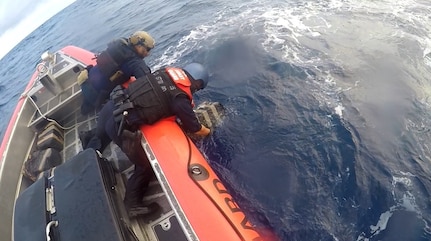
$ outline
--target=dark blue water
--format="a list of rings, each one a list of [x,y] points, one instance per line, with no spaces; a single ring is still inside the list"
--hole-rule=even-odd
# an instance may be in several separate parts
[[[96,52],[103,49],[108,41],[141,29],[148,31],[156,38],[157,46],[146,61],[154,69],[167,65],[181,65],[192,61],[201,62],[208,66],[211,76],[210,85],[197,95],[197,102],[206,100],[222,102],[228,110],[227,118],[212,137],[199,144],[216,171],[225,182],[245,211],[258,226],[270,228],[283,240],[354,240],[358,241],[381,240],[431,240],[431,183],[430,179],[431,169],[431,113],[431,3],[425,0],[381,1],[328,0],[320,1],[294,0],[208,1],[93,1],[84,0],[76,2],[58,14],[31,34],[0,61],[0,119],[2,135],[15,105],[43,51],[57,49],[70,43]]]

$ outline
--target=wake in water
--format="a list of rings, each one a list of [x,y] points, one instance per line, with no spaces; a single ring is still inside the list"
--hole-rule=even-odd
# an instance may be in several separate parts
[[[401,189],[395,194],[393,185],[397,173],[412,170],[417,161],[410,157],[415,139],[405,128],[416,102],[425,94],[421,89],[429,84],[423,74],[428,71],[429,33],[426,5],[412,1],[404,1],[395,7],[389,2],[364,2],[360,4],[343,1],[327,2],[275,3],[271,6],[255,3],[239,12],[222,10],[216,21],[198,27],[184,38],[214,49],[202,57],[213,64],[214,77],[224,84],[214,84],[212,96],[226,97],[234,109],[243,106],[241,111],[236,110],[222,131],[226,132],[216,146],[218,161],[237,176],[230,181],[235,190],[244,190],[239,200],[255,201],[268,224],[277,230],[283,240],[429,240],[429,207],[423,203],[430,194],[419,190],[430,188],[430,182],[424,179],[430,168],[422,169],[426,175],[417,177],[418,181],[407,189]],[[412,223],[409,233],[396,227],[407,222]],[[242,126],[241,138],[227,138]],[[382,16],[391,24],[379,21]],[[261,190],[258,195],[249,190]],[[408,145],[400,145],[404,139]],[[256,178],[261,176],[278,178]],[[258,145],[260,150],[253,150]]]
[[[77,1],[54,20],[33,33],[19,48],[26,56],[17,54],[1,64],[11,71],[1,76],[7,83],[27,76],[34,70],[21,70],[21,65],[31,66],[48,47],[56,48],[72,43],[96,52],[103,48],[109,39],[127,35],[138,28],[145,28],[156,37],[157,46],[147,61],[154,70],[166,65],[184,66],[188,62],[201,62],[208,65],[211,75],[210,85],[199,94],[196,101],[220,101],[228,110],[227,117],[222,126],[216,130],[213,137],[201,146],[218,173],[256,224],[273,229],[282,240],[430,240],[431,212],[429,202],[431,190],[430,176],[431,136],[431,85],[429,81],[431,74],[431,4],[422,0],[380,1],[329,0],[321,1],[237,1],[217,0],[210,3],[202,1],[185,1],[143,2],[129,1],[94,2]],[[5,103],[18,97],[27,82],[18,80],[19,89],[0,89],[4,102],[0,103],[1,113],[10,113],[13,105]]]

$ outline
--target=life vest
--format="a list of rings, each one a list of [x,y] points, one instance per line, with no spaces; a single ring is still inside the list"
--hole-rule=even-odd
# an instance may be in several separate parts
[[[171,79],[175,84],[175,85],[187,94],[193,106],[193,99],[190,87],[191,86],[191,82],[187,75],[186,74],[182,69],[169,67],[165,69],[168,75],[169,75]]]
[[[167,117],[175,115],[170,108],[171,104],[175,97],[181,94],[185,94],[189,99],[192,106],[193,104],[192,94],[190,88],[191,82],[186,73],[182,69],[176,68],[167,68],[164,70],[158,70],[153,73],[140,78],[129,84],[127,91],[129,96],[129,100],[133,103],[134,109],[139,117],[139,123],[130,123],[133,124],[152,124],[161,119]]]
[[[115,40],[109,43],[107,49],[102,52],[96,56],[96,61],[99,68],[103,75],[109,78],[110,81],[116,84],[121,84],[127,81],[130,76],[125,76],[120,69],[121,65],[127,61],[137,56],[136,52],[131,48],[126,39],[121,39]]]

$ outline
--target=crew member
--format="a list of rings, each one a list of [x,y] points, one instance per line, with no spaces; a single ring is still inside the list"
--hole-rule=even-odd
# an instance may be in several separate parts
[[[99,110],[102,105],[109,99],[109,94],[116,85],[120,85],[129,80],[131,76],[139,78],[152,72],[143,59],[150,54],[150,50],[156,45],[154,40],[146,31],[137,31],[128,38],[123,38],[117,39],[109,43],[106,50],[96,56],[96,66],[89,65],[80,73],[77,79],[81,87],[83,98],[83,102],[81,106],[81,114],[87,114],[95,110]]]
[[[104,105],[99,114],[96,135],[90,141],[87,147],[102,151],[112,139],[135,165],[135,170],[127,183],[124,201],[130,216],[145,215],[153,212],[159,208],[154,202],[146,207],[142,203],[142,199],[153,173],[145,152],[140,144],[142,135],[138,130],[140,125],[147,124],[152,124],[163,118],[174,116],[180,119],[185,130],[200,136],[206,136],[210,134],[210,130],[199,122],[193,110],[193,93],[206,87],[208,80],[208,72],[200,63],[190,63],[182,69],[171,67],[158,70],[153,73],[137,79],[129,84],[125,90],[119,85],[111,92],[111,100]]]

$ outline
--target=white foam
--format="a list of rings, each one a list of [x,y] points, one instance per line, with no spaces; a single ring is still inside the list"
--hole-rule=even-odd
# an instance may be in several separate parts
[[[421,44],[423,49],[423,54],[424,62],[427,66],[431,67],[431,40],[430,38],[426,38],[422,40],[424,41],[420,41]]]
[[[379,219],[376,225],[371,225],[370,228],[373,234],[373,236],[376,235],[382,231],[386,229],[387,225],[388,222],[390,218],[393,214],[391,211],[387,211],[381,214]],[[393,207],[390,208],[393,209]]]
[[[264,49],[282,61],[307,69],[313,70],[317,75],[310,75],[309,79],[313,84],[315,96],[321,104],[329,104],[329,108],[333,109],[335,115],[343,116],[344,109],[340,95],[343,91],[338,85],[342,82],[344,90],[361,87],[360,82],[356,81],[349,86],[340,76],[333,74],[333,66],[342,69],[358,68],[365,61],[361,56],[374,55],[376,51],[387,51],[397,53],[398,44],[383,45],[383,40],[407,38],[416,41],[421,48],[425,64],[431,67],[431,44],[428,33],[424,37],[411,34],[417,32],[430,32],[431,21],[424,12],[418,14],[417,9],[429,9],[429,3],[418,3],[413,0],[402,0],[393,5],[393,0],[370,1],[339,0],[298,2],[262,2],[253,0],[246,3],[240,3],[232,2],[221,8],[209,20],[192,29],[175,44],[166,49],[157,61],[155,68],[167,65],[172,65],[180,61],[183,56],[210,43],[213,44],[226,38],[234,37],[239,34],[257,38]],[[347,31],[343,29],[347,16],[358,16],[358,20],[352,19],[353,23],[347,26],[357,28],[363,28],[365,31]],[[344,47],[332,41],[337,41],[338,35],[341,40],[348,37],[353,41]],[[381,16],[384,20],[381,25],[375,24],[376,16]],[[364,40],[372,41],[376,45],[364,46]],[[368,23],[366,16],[371,16]],[[419,31],[408,31],[412,28]],[[368,37],[363,40],[364,35]],[[380,27],[384,28],[381,32]]]
[[[163,66],[174,65],[182,56],[186,54],[193,49],[200,49],[199,43],[201,40],[206,38],[209,28],[208,26],[202,25],[197,28],[193,30],[187,35],[182,37],[175,46],[169,46],[159,58],[153,68],[158,69]]]
[[[419,213],[420,213],[419,209],[416,203],[415,198],[411,192],[408,192],[403,195],[402,202],[400,205],[406,209],[408,211]]]
[[[412,185],[412,183],[410,178],[405,176],[403,177],[398,177],[394,176],[393,179],[393,180],[392,184],[394,188],[397,183],[400,183],[406,185],[404,186],[411,187]]]
[[[341,117],[342,117],[343,113],[342,113],[345,108],[341,105],[339,105],[335,107],[335,113]]]

